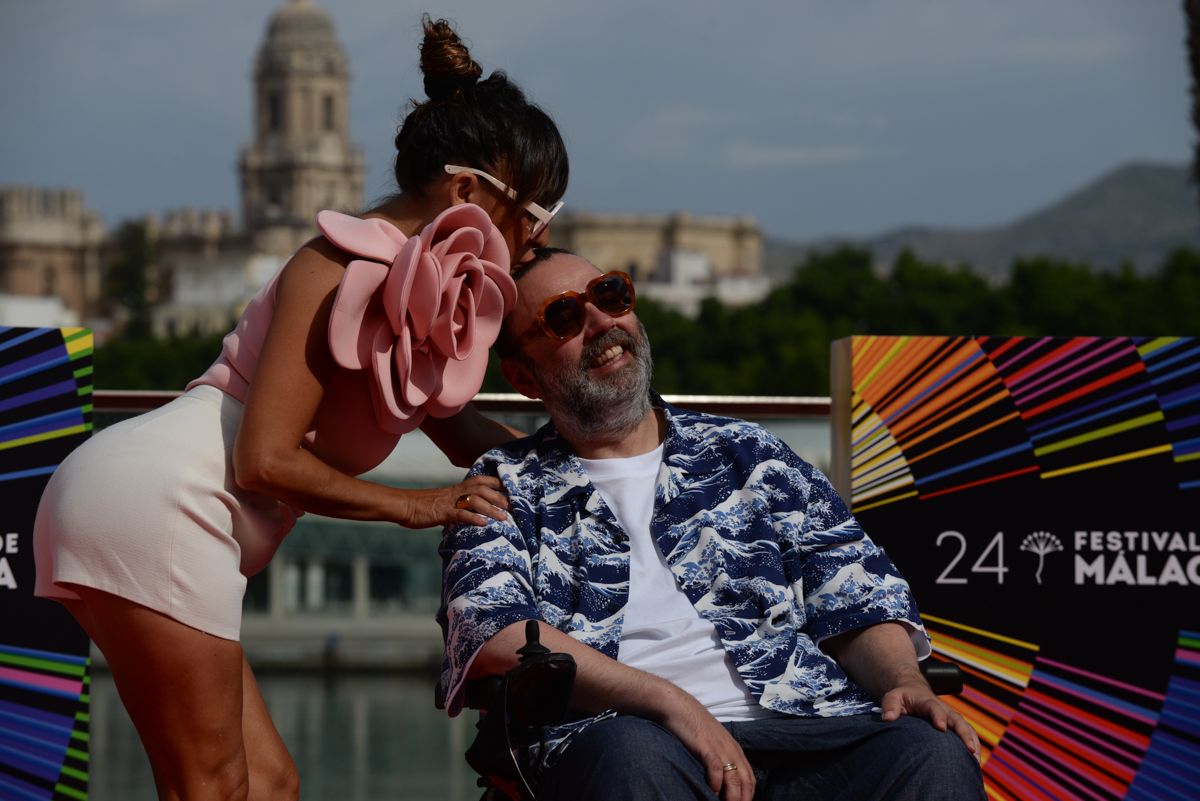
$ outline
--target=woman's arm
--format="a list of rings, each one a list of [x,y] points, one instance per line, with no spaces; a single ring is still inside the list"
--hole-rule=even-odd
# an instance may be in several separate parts
[[[492,448],[516,438],[523,437],[525,433],[484,416],[472,404],[468,404],[458,413],[448,418],[439,418],[426,417],[420,426],[422,431],[443,451],[454,465],[465,468],[470,467],[478,457]]]
[[[454,509],[454,500],[466,493],[484,499],[494,508],[484,510],[501,519],[508,504],[495,478],[476,476],[452,487],[416,490],[395,489],[352,477],[331,467],[301,445],[324,395],[324,383],[336,369],[327,344],[328,321],[336,289],[343,274],[342,254],[322,239],[300,250],[285,267],[277,287],[274,314],[259,359],[234,448],[234,475],[239,487],[268,495],[303,510],[338,518],[392,521],[415,529],[453,521],[481,526],[487,518],[470,511]]]

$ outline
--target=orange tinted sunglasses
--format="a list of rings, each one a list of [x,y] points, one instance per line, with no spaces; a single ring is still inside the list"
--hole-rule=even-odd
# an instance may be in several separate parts
[[[583,329],[586,316],[586,304],[590,303],[598,309],[612,317],[620,317],[632,311],[635,306],[635,292],[631,277],[623,271],[610,271],[590,281],[583,292],[567,291],[547,299],[535,317],[544,332],[552,338],[561,341],[569,339],[579,334]]]

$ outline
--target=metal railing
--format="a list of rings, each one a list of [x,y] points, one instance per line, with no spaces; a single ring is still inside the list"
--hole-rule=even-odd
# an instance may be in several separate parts
[[[242,645],[261,667],[321,667],[328,652],[331,633],[335,633],[339,663],[350,667],[393,668],[423,666],[440,655],[441,639],[431,611],[437,607],[441,565],[431,541],[420,536],[396,537],[393,526],[306,516],[293,530],[268,568],[248,585]],[[819,466],[828,461],[829,397],[668,395],[664,399],[682,408],[761,422],[807,460]],[[397,486],[432,486],[456,482],[462,474],[419,431],[403,438],[395,453],[370,476],[370,480]],[[175,391],[110,390],[94,390],[93,407],[101,426],[163,406],[182,393]],[[476,396],[474,403],[480,411],[524,430],[534,430],[546,418],[543,403],[514,393],[486,393]]]
[[[832,402],[828,396],[744,396],[722,395],[663,395],[665,400],[678,406],[712,414],[761,418],[828,418]],[[136,413],[158,408],[181,394],[177,391],[155,390],[119,390],[95,390],[93,396],[95,411],[107,413]],[[541,402],[515,393],[481,393],[472,401],[481,412],[538,414],[544,412]]]

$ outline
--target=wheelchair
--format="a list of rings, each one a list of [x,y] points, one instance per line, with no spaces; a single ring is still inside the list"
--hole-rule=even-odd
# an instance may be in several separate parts
[[[531,749],[541,744],[545,728],[566,721],[576,670],[574,659],[568,654],[554,653],[540,644],[538,621],[528,620],[525,627],[526,643],[516,652],[520,657],[518,664],[502,676],[489,676],[466,684],[464,705],[480,712],[476,736],[466,753],[466,761],[479,776],[477,783],[484,791],[479,801],[538,801],[527,775],[528,756]],[[920,663],[922,673],[936,695],[958,695],[963,691],[962,672],[956,664],[930,658]]]

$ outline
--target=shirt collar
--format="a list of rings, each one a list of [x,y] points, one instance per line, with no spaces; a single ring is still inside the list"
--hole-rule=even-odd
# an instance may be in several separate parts
[[[664,451],[664,463],[674,471],[692,476],[703,476],[721,471],[725,467],[726,455],[712,448],[703,435],[689,427],[697,413],[680,409],[667,402],[657,392],[650,390],[651,406],[663,410],[667,430]],[[586,473],[569,443],[557,430],[551,420],[538,431],[538,454],[544,470],[562,474],[575,475],[586,478]]]

